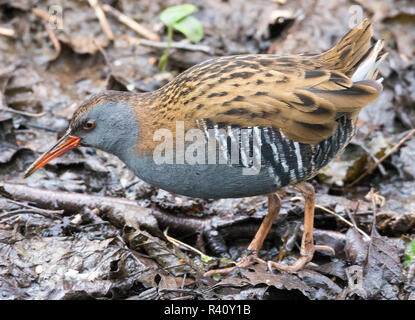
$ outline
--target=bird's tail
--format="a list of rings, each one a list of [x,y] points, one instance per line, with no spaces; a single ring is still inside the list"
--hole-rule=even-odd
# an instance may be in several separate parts
[[[331,49],[321,54],[316,57],[320,63],[331,70],[336,70],[345,74],[351,78],[353,82],[368,80],[375,80],[378,73],[377,68],[381,61],[386,57],[387,53],[383,51],[383,41],[379,40],[375,45],[371,46],[371,39],[373,32],[372,24],[369,19],[364,19],[361,23],[351,30]],[[379,79],[378,82],[380,82],[384,79]]]
[[[375,80],[379,83],[383,82],[383,78],[376,79],[378,74],[378,67],[380,64],[386,57],[388,53],[383,52],[384,40],[378,40],[375,45],[370,48],[368,52],[362,60],[358,65],[356,70],[353,73],[351,79],[354,82],[365,80]]]

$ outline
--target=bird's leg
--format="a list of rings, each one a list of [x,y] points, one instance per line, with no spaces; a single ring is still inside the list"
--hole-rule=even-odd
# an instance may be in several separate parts
[[[302,182],[294,186],[303,194],[305,202],[304,215],[304,228],[301,245],[300,253],[301,257],[292,265],[285,265],[271,261],[268,262],[268,266],[270,270],[273,268],[290,272],[296,272],[302,269],[306,264],[312,260],[315,250],[329,251],[334,254],[334,250],[330,247],[326,246],[320,246],[314,245],[313,236],[314,208],[315,210],[315,192],[313,187],[310,183]]]
[[[264,241],[270,230],[274,221],[277,217],[279,213],[281,206],[281,202],[279,196],[276,194],[269,194],[268,197],[268,212],[256,234],[247,249],[248,254],[245,256],[233,267],[211,270],[206,273],[205,272],[205,276],[212,276],[216,274],[227,274],[236,268],[246,268],[257,262],[266,263],[257,256],[262,246]]]
[[[281,206],[281,202],[279,196],[276,194],[269,194],[268,197],[268,213],[264,219],[261,225],[253,239],[247,249],[249,252],[253,252],[257,256],[262,247],[263,243],[271,228],[273,223],[278,216]]]

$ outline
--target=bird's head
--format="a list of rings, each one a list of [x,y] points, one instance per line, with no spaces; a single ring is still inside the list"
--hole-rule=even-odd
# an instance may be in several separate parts
[[[137,140],[138,132],[138,124],[136,119],[136,115],[130,103],[130,93],[110,91],[104,93],[100,93],[93,96],[81,104],[74,114],[64,135],[47,151],[34,162],[27,170],[24,176],[27,177],[50,161],[66,152],[79,146],[91,146],[119,156],[124,152],[134,146]]]

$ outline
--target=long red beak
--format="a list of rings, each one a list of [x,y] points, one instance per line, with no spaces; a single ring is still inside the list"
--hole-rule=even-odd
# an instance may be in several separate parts
[[[37,170],[45,165],[55,158],[70,150],[75,148],[79,146],[80,139],[79,137],[71,136],[67,133],[59,139],[57,143],[53,146],[41,156],[27,169],[24,175],[25,179]]]

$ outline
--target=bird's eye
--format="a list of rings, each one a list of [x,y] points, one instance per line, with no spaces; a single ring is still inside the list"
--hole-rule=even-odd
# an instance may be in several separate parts
[[[95,122],[90,120],[86,122],[84,126],[84,129],[89,130],[93,129],[95,126]]]

